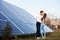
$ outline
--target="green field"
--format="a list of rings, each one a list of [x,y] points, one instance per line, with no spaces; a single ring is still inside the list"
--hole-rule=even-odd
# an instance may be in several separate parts
[[[59,32],[47,33],[47,38],[45,39],[40,38],[40,40],[60,40],[60,30]],[[16,40],[37,40],[35,36],[35,34],[31,34],[29,35],[21,35],[17,36]]]

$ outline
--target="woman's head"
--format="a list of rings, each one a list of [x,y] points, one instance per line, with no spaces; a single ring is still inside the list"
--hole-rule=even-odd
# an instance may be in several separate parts
[[[46,18],[47,16],[47,14],[45,12],[44,15],[41,19],[42,20]]]
[[[46,18],[47,16],[47,14],[45,12],[43,18]]]

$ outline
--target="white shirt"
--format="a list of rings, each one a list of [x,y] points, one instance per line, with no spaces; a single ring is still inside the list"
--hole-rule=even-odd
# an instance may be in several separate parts
[[[37,21],[41,23],[41,19],[43,16],[39,14],[37,16]]]

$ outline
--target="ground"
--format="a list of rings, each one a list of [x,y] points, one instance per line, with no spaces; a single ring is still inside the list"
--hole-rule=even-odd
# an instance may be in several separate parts
[[[54,31],[56,32],[48,33],[47,34],[47,38],[45,39],[40,38],[40,40],[60,40],[60,31]],[[29,35],[21,35],[17,36],[16,40],[37,40],[35,36],[35,34],[31,34]]]

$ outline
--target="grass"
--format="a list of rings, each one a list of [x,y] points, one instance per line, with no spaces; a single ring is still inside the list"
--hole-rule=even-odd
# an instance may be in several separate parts
[[[40,38],[40,40],[60,40],[60,31],[56,32],[56,31],[52,33],[47,33],[47,38],[45,39]],[[16,39],[17,40],[36,40],[35,34],[32,34],[28,35],[18,35]]]

